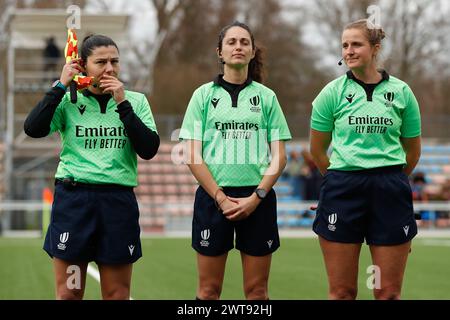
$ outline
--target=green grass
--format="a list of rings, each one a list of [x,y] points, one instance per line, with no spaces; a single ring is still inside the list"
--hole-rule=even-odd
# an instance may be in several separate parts
[[[189,239],[167,239],[154,238],[142,240],[144,257],[135,264],[133,272],[132,295],[134,299],[160,299],[165,300],[194,299],[197,285],[196,254],[191,248]],[[306,239],[284,238],[282,242],[282,246],[273,256],[269,288],[271,299],[327,299],[327,286],[325,270],[317,239]],[[41,239],[12,239],[0,238],[0,299],[54,299],[54,280],[51,260],[43,250]],[[450,270],[450,254],[449,239],[442,242],[426,243],[426,239],[416,239],[413,244],[413,250],[410,256],[404,280],[402,299],[450,299],[450,282],[447,277]],[[242,286],[242,273],[239,252],[232,249],[228,259],[222,297],[224,299],[243,299]],[[358,299],[372,299],[372,294],[365,284],[369,275],[364,272],[371,263],[367,245],[363,247],[360,263],[359,288]],[[85,299],[100,299],[99,284],[88,275]]]

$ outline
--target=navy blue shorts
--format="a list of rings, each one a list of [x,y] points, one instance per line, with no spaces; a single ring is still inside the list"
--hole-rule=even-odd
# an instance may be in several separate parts
[[[313,227],[315,233],[330,241],[349,243],[363,243],[365,238],[367,245],[395,245],[409,242],[417,233],[417,226],[414,216],[412,201],[412,194],[407,175],[402,172],[401,166],[393,166],[380,168],[356,171],[344,171],[330,170],[326,173],[321,187],[319,203]]]
[[[216,256],[224,254],[234,247],[234,236],[236,232],[236,249],[246,254],[253,256],[264,256],[273,253],[280,245],[277,221],[276,195],[273,189],[268,192],[266,198],[262,200],[254,212],[247,218],[243,220],[234,222],[227,219],[216,207],[214,201],[200,185],[196,192],[194,206],[194,212],[192,226],[192,246],[198,253],[208,256]],[[225,187],[223,188],[226,195],[237,198],[250,196],[257,187],[249,186],[251,187]]]
[[[140,238],[139,213],[138,205],[132,187],[106,186],[98,187],[84,185],[80,186],[69,187],[58,181],[55,185],[54,201],[52,208],[51,221],[45,238],[44,249],[50,256],[69,261],[94,261],[101,264],[127,264],[135,262],[142,256]]]

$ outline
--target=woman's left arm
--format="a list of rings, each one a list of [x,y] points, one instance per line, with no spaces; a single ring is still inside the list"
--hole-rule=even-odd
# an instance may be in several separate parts
[[[268,192],[272,189],[280,175],[281,175],[286,165],[287,161],[284,141],[272,141],[270,144],[272,160],[269,166],[266,170],[262,179],[257,188],[262,188]],[[243,198],[235,198],[229,197],[230,200],[238,203],[238,206],[232,209],[225,211],[224,214],[229,220],[241,220],[247,218],[257,207],[262,200],[258,198],[256,194],[252,193],[249,197]]]
[[[408,138],[401,138],[401,142],[406,154],[406,164],[402,171],[408,175],[410,175],[413,171],[419,160],[421,153],[421,138],[419,135],[418,137]]]
[[[160,139],[157,133],[146,126],[133,110],[132,106],[128,100],[125,100],[118,105],[117,111],[120,119],[123,123],[126,131],[133,147],[138,155],[145,160],[149,160],[155,156],[158,150],[160,143]]]
[[[117,110],[120,119],[123,123],[129,139],[136,153],[144,160],[148,160],[154,157],[158,150],[160,143],[159,135],[154,131],[145,125],[141,119],[136,115],[130,102],[125,99],[125,89],[123,83],[118,79],[109,75],[104,75],[100,82],[100,86],[105,93],[110,93],[117,104]]]
[[[267,192],[272,189],[279,177],[282,173],[287,163],[287,160],[285,148],[285,141],[274,141],[270,143],[271,151],[271,155],[272,159],[270,165],[267,169],[258,187],[263,189],[267,191]]]

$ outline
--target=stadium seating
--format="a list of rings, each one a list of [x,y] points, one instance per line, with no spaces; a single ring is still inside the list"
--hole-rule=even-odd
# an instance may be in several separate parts
[[[181,228],[188,228],[183,230],[189,230],[192,216],[194,197],[198,185],[187,166],[183,164],[175,164],[171,157],[174,144],[165,142],[161,144],[158,154],[150,161],[138,160],[138,176],[139,186],[135,189],[141,212],[141,228],[144,233],[156,233]],[[424,144],[421,158],[415,172],[424,172],[427,182],[426,191],[433,197],[437,197],[440,193],[444,184],[450,182],[450,145],[440,145]],[[278,201],[278,221],[280,228],[302,228],[311,226],[314,213],[305,209],[305,205],[297,198],[292,196],[290,183],[287,177],[283,175],[279,179],[275,187]],[[4,146],[0,142],[0,202],[4,197],[3,171],[4,167]],[[291,150],[302,152],[302,143],[287,143],[288,156]],[[54,173],[53,169],[55,164],[51,161],[47,162],[51,168],[47,170],[50,178]]]
[[[143,232],[162,232],[182,227],[187,229],[190,225],[192,216],[194,196],[198,185],[187,166],[183,164],[174,164],[171,158],[171,154],[174,143],[162,143],[156,157],[150,161],[138,160],[139,184],[135,191],[138,199],[141,211],[141,227]],[[422,149],[422,155],[419,163],[415,171],[420,171],[426,174],[429,192],[439,193],[441,187],[450,176],[450,146],[425,144]],[[291,187],[287,178],[283,176],[278,180],[275,188],[280,206],[278,212],[278,221],[280,228],[310,228],[315,212],[301,208],[301,201],[291,195]],[[287,154],[294,150],[300,153],[302,149],[302,143],[288,143],[286,147]]]
[[[171,160],[171,153],[173,144],[167,143],[162,143],[156,156],[150,161],[138,160],[139,186],[135,189],[136,195],[140,205],[141,217],[140,224],[143,232],[162,232],[171,227],[167,225],[168,221],[177,220],[186,220],[191,218],[195,191],[197,187],[197,183],[186,165],[176,165]]]

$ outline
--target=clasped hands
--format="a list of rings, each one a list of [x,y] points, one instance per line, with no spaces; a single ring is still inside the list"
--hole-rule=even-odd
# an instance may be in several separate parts
[[[237,198],[228,196],[222,191],[218,197],[218,201],[219,207],[223,214],[226,218],[232,221],[237,221],[245,219],[252,214],[257,207],[261,201],[254,192],[249,197]]]

